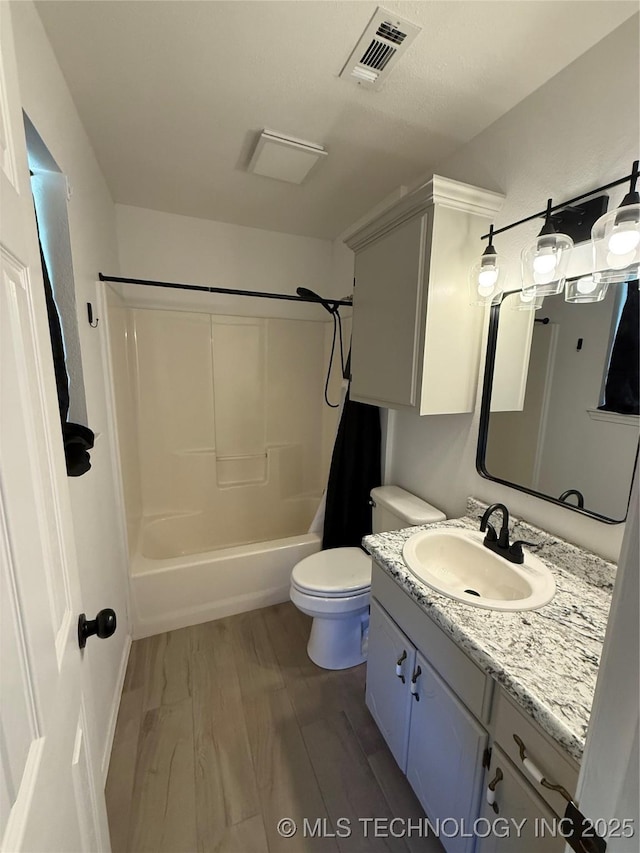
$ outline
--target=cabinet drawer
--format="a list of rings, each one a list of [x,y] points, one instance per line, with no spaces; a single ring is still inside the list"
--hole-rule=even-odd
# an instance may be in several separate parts
[[[395,622],[402,626],[403,630],[415,646],[422,651],[429,662],[475,716],[482,721],[487,721],[493,682],[479,667],[469,659],[431,618],[422,610],[380,566],[373,562],[372,569],[372,596],[379,601]]]
[[[565,842],[560,833],[553,835],[554,821],[558,819],[546,803],[540,798],[500,749],[494,745],[490,764],[485,781],[485,794],[490,780],[495,779],[498,769],[503,776],[495,786],[495,802],[497,813],[492,808],[484,795],[480,815],[488,825],[494,822],[497,814],[502,820],[501,832],[487,833],[483,830],[484,837],[479,839],[476,848],[476,853],[523,853],[523,851],[535,851],[535,853],[562,853],[565,848]],[[508,832],[503,831],[504,821],[508,821]]]
[[[525,768],[520,757],[519,747],[513,736],[517,735],[525,745],[527,757],[543,772],[546,779],[553,783],[561,785],[573,796],[576,789],[579,768],[577,764],[557,746],[550,739],[506,694],[503,689],[498,689],[496,694],[492,716],[491,729],[495,740],[537,792],[554,810],[562,818],[566,808],[566,800],[558,793],[547,788],[534,780]]]

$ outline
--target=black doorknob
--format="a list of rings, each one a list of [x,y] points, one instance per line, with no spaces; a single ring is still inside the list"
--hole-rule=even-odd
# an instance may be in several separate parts
[[[78,622],[78,640],[79,646],[82,650],[86,645],[87,637],[95,635],[102,639],[111,637],[115,632],[117,623],[115,611],[110,608],[105,608],[99,612],[94,620],[87,620],[86,616],[83,612],[79,617]]]

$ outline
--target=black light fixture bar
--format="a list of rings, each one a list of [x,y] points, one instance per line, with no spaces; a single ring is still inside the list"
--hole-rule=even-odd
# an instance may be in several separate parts
[[[99,281],[158,287],[212,293],[219,293],[229,295],[244,296],[320,304],[317,297],[309,297],[294,295],[226,288],[170,282],[121,277],[104,275],[101,271],[98,275]],[[333,307],[346,306],[352,307],[352,302],[348,300],[326,299],[321,301]]]
[[[494,236],[500,234],[525,223],[570,206],[577,202],[596,194],[626,183],[638,174],[638,165],[639,161],[636,160],[633,165],[633,172],[617,180],[588,191],[568,200],[537,212],[529,216],[509,224],[484,235],[479,239],[483,240],[489,238],[491,234]]]

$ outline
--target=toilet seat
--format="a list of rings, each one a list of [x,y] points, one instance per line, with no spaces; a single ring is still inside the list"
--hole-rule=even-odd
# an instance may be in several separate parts
[[[371,559],[362,549],[355,547],[344,547],[319,552],[303,559],[294,567],[291,578],[292,587],[306,595],[324,598],[350,598],[369,591],[371,584]]]

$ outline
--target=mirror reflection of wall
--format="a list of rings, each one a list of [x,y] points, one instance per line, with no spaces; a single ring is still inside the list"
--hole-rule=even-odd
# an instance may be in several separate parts
[[[499,327],[495,374],[498,379],[511,371],[511,382],[519,364],[523,364],[522,344],[531,339],[526,380],[521,367],[524,399],[509,406],[493,402],[505,398],[504,383],[496,383],[489,420],[485,466],[489,475],[557,499],[568,490],[577,490],[583,497],[586,510],[616,521],[624,520],[638,446],[640,417],[600,411],[611,350],[626,295],[626,287],[610,287],[604,300],[598,303],[570,304],[561,295],[547,298],[535,316],[537,320],[548,318],[549,323],[533,322],[532,316],[511,310],[518,294],[506,297],[500,309]],[[514,340],[514,329],[519,329],[521,347],[517,358],[505,342]],[[578,505],[579,495],[566,497],[568,503]],[[495,407],[518,409],[510,411],[493,411]]]

